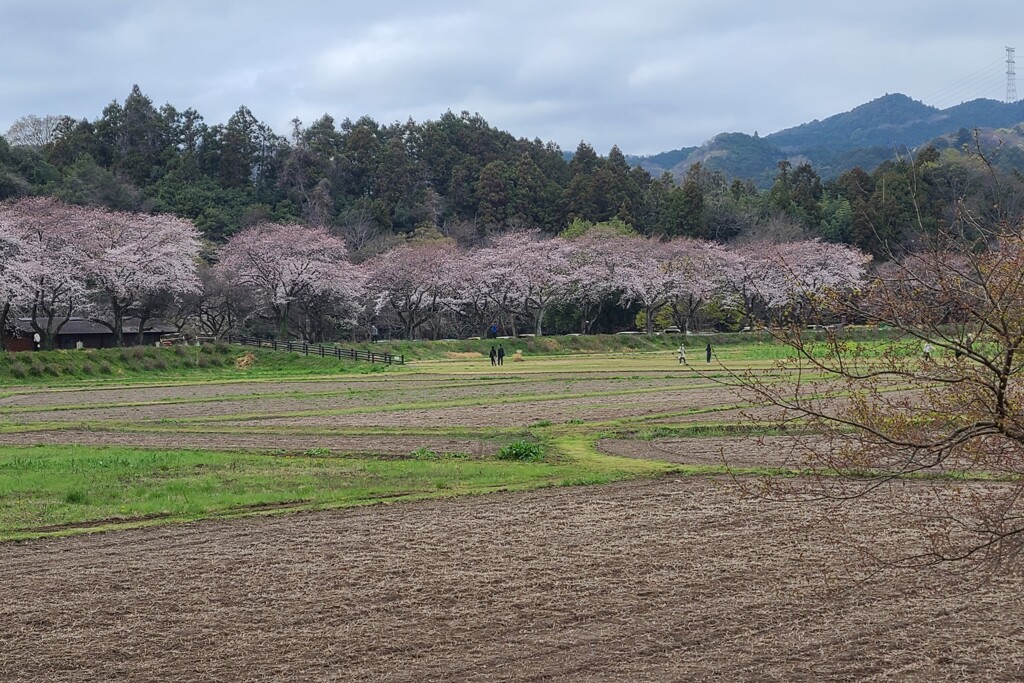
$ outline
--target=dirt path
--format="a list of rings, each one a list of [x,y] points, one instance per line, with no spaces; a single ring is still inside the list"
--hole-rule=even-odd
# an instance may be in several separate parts
[[[48,681],[496,681],[964,681],[1012,681],[1024,678],[1024,581],[1011,577],[968,592],[937,570],[884,571],[850,590],[830,592],[831,580],[869,579],[845,548],[848,542],[867,542],[883,553],[907,548],[907,539],[890,513],[865,503],[842,529],[833,510],[817,504],[782,505],[736,497],[722,480],[687,479],[589,487],[184,526],[0,546],[0,586],[8,599],[0,602],[0,679],[12,683]]]

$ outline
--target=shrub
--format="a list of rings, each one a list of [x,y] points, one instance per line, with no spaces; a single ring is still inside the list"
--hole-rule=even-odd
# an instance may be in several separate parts
[[[56,377],[60,376],[62,373],[61,367],[59,365],[51,363],[47,363],[44,368],[44,372],[49,375]]]
[[[29,369],[23,365],[19,363],[20,364],[12,364],[10,368],[10,374],[14,377],[20,379],[27,377],[29,373]]]
[[[104,360],[99,363],[98,369],[100,373],[105,374],[111,374],[113,371],[113,367],[109,361]]]
[[[88,503],[88,495],[83,491],[75,489],[77,490],[72,490],[65,494],[64,501],[70,504],[84,504]]]
[[[29,367],[29,373],[35,376],[41,376],[45,370],[45,366],[37,360],[33,360]]]
[[[204,356],[200,356],[197,360],[197,366],[200,368],[207,368],[211,366],[211,361],[208,357]]]
[[[217,342],[214,347],[217,353],[224,355],[230,353],[231,349],[230,345],[224,342]]]
[[[215,351],[215,347],[207,344],[205,344],[200,346],[200,354],[213,354]]]
[[[523,440],[519,440],[514,442],[507,444],[500,449],[497,455],[498,460],[530,461],[535,462],[544,459],[544,450],[541,444]]]
[[[172,347],[172,353],[179,357],[183,357],[187,355],[188,351],[187,346],[181,344],[177,344]]]
[[[141,368],[147,372],[152,372],[157,368],[157,364],[154,360],[146,358],[148,359],[143,360],[141,364]]]
[[[541,339],[537,342],[537,347],[540,351],[549,353],[561,350],[561,345],[557,339],[545,337]]]
[[[158,370],[162,371],[168,369],[168,365],[167,361],[163,358],[157,358],[153,363],[154,367]]]
[[[120,358],[124,363],[129,364],[133,361],[139,361],[146,357],[148,349],[136,346],[134,347],[126,347],[121,349],[120,354]]]
[[[411,452],[409,457],[414,460],[426,461],[431,460],[436,460],[440,458],[440,455],[435,451],[426,447],[421,447]]]
[[[91,362],[86,361],[81,365],[80,370],[81,374],[90,375],[95,372],[95,368]]]

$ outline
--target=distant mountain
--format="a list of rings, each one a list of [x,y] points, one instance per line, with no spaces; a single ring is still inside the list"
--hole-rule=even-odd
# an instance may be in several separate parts
[[[915,147],[931,139],[962,128],[1000,128],[1011,127],[1024,120],[1024,100],[1010,104],[987,99],[974,100],[943,110],[931,107],[899,93],[887,95],[857,107],[850,111],[832,116],[822,121],[815,121],[769,135],[767,139],[787,153],[823,147],[834,150],[849,150],[866,147]]]
[[[698,161],[710,169],[722,171],[731,177],[750,179],[762,187],[770,184],[779,161],[787,159],[795,163],[809,161],[823,178],[833,177],[856,166],[869,170],[901,151],[914,149],[931,140],[975,129],[1010,129],[1024,121],[1024,100],[1009,104],[987,99],[979,99],[941,110],[898,93],[889,94],[857,107],[850,111],[783,130],[761,138],[740,133],[723,133],[698,148],[685,148],[646,157],[627,157],[630,161],[657,176],[666,171],[680,178],[689,166]]]
[[[701,146],[682,149],[647,157],[626,157],[630,162],[643,168],[657,178],[666,171],[679,179],[692,164],[699,162],[707,169],[721,171],[731,177],[752,179],[756,182],[762,182],[767,172],[776,168],[778,161],[787,157],[779,148],[762,138],[741,133],[722,133]]]

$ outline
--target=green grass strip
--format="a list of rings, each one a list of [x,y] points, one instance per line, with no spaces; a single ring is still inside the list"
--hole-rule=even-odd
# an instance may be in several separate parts
[[[383,502],[522,490],[540,487],[598,483],[660,471],[661,465],[624,460],[621,466],[608,466],[605,456],[577,458],[575,449],[560,442],[550,457],[540,462],[517,462],[464,458],[377,460],[310,455],[286,456],[257,453],[72,446],[0,447],[0,540],[13,540],[213,518],[301,510],[336,508]]]

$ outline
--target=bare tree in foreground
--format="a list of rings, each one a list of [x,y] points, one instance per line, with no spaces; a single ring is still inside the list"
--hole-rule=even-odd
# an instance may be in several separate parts
[[[1005,222],[984,225],[962,205],[950,228],[879,268],[857,292],[836,288],[824,295],[809,297],[801,303],[817,321],[865,321],[893,329],[894,337],[881,345],[857,343],[843,327],[828,330],[824,337],[795,324],[773,333],[795,351],[794,358],[780,363],[771,376],[786,375],[787,382],[750,372],[738,382],[775,414],[769,420],[794,417],[815,434],[801,438],[802,463],[813,476],[780,484],[777,479],[765,483],[773,494],[811,493],[839,499],[884,495],[929,538],[928,550],[903,559],[915,562],[968,561],[991,565],[1014,565],[1024,547],[1024,403],[1024,347],[1024,226]],[[895,492],[910,487],[926,491],[910,499]]]

